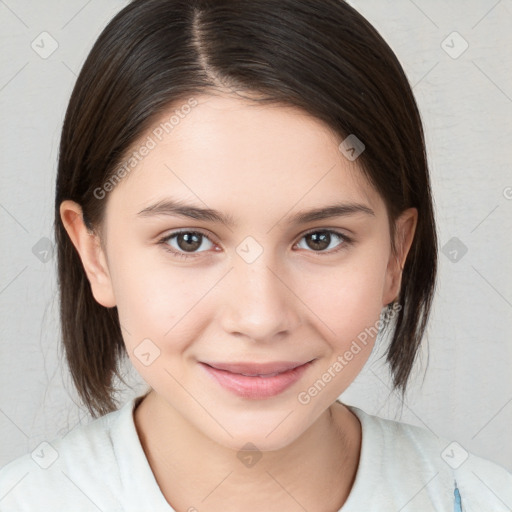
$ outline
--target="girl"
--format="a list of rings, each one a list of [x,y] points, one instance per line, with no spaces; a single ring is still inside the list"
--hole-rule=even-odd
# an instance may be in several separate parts
[[[390,335],[387,357],[395,388],[404,393],[430,312],[437,267],[437,239],[421,121],[410,86],[393,52],[366,20],[342,0],[134,0],[104,29],[83,67],[70,100],[62,133],[55,206],[63,344],[76,388],[95,420],[8,464],[0,472],[0,510],[5,511],[67,510],[138,511],[307,511],[311,512],[511,510],[512,476],[506,470],[420,428],[376,417],[338,400],[366,363],[379,331]],[[113,397],[120,364],[126,355],[148,385],[147,391],[118,409]]]

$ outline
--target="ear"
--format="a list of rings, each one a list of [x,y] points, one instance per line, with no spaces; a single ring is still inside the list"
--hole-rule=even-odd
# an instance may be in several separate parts
[[[400,291],[402,274],[406,259],[413,241],[417,224],[418,212],[416,208],[409,208],[403,212],[396,221],[395,238],[395,242],[396,252],[390,254],[386,274],[385,288],[383,295],[383,306],[387,305],[398,298]]]
[[[112,283],[108,269],[106,256],[101,246],[99,235],[93,232],[89,231],[84,222],[82,210],[81,206],[75,202],[70,200],[64,200],[60,206],[60,215],[64,226],[70,238],[80,257],[92,290],[93,296],[98,303],[106,307],[114,307],[116,303],[113,291]]]

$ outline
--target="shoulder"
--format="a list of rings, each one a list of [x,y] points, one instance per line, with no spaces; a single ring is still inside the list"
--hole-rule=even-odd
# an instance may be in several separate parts
[[[361,422],[363,435],[363,448],[365,435],[373,453],[373,460],[379,465],[378,471],[388,486],[392,482],[410,482],[408,493],[416,487],[419,493],[426,495],[432,504],[441,507],[450,504],[453,510],[455,485],[459,490],[464,512],[482,510],[505,511],[509,512],[512,508],[512,473],[499,465],[469,452],[459,443],[437,435],[428,429],[371,415],[355,407],[349,406]],[[365,457],[372,456],[366,452]]]
[[[18,512],[40,510],[59,510],[61,506],[73,504],[73,509],[79,511],[100,510],[120,510],[111,490],[119,486],[119,474],[113,444],[112,429],[119,420],[122,410],[118,410],[94,420],[88,424],[77,426],[65,436],[41,443],[33,451],[15,459],[0,469],[0,511],[5,512],[14,511]]]

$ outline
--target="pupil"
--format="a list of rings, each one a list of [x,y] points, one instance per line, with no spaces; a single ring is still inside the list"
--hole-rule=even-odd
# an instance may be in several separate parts
[[[199,235],[192,233],[183,233],[178,236],[178,244],[181,249],[188,250],[192,251],[200,247]],[[185,247],[182,247],[181,241],[185,241]]]
[[[317,249],[324,249],[328,247],[330,242],[330,234],[326,232],[320,232],[318,233],[313,233],[309,235],[308,236],[312,242],[313,243],[312,248]]]

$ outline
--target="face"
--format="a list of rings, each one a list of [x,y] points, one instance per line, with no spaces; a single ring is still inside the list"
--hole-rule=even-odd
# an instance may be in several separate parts
[[[249,440],[262,450],[280,449],[298,438],[320,417],[356,377],[370,354],[381,309],[398,296],[400,263],[391,251],[388,219],[383,199],[365,180],[356,162],[347,160],[337,148],[341,141],[324,124],[299,110],[282,106],[258,106],[233,97],[195,96],[198,102],[170,133],[158,138],[152,130],[141,141],[153,146],[130,173],[108,194],[104,227],[105,275],[100,285],[90,278],[97,301],[117,306],[127,351],[134,366],[168,409],[213,440],[237,450]],[[175,206],[214,210],[226,222],[188,210],[191,217],[177,211]],[[310,211],[334,206],[342,206],[329,216],[298,217]],[[404,229],[415,225],[404,216]],[[176,107],[161,118],[167,121]]]

